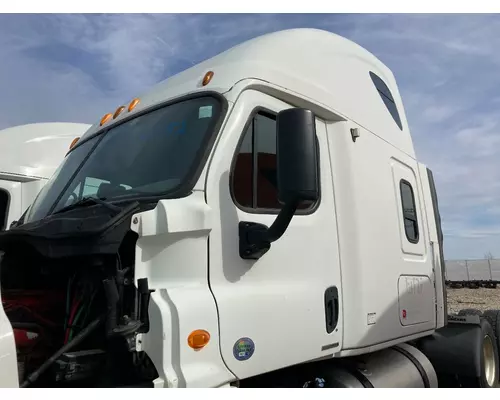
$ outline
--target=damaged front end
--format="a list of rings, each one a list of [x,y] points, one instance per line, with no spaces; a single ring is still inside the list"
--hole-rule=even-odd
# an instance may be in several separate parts
[[[140,210],[138,202],[131,202],[120,207],[94,204],[50,215],[43,219],[22,225],[0,233],[0,250],[3,254],[0,266],[0,280],[3,311],[0,315],[0,350],[7,354],[0,354],[1,386],[14,386],[15,374],[21,387],[96,387],[151,386],[158,374],[149,357],[135,346],[139,335],[149,331],[148,310],[151,292],[146,278],[135,280],[135,253],[137,234],[130,229],[132,216]],[[17,374],[12,373],[14,357],[17,362]],[[12,341],[16,342],[13,356]]]

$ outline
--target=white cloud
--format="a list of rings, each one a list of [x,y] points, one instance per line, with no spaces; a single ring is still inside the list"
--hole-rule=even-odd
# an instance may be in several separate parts
[[[439,105],[435,105],[430,107],[425,108],[422,113],[422,117],[425,122],[432,123],[438,123],[446,121],[449,118],[455,115],[460,111],[460,107],[454,107],[446,105]]]
[[[446,252],[449,257],[481,257],[487,250],[500,255],[499,217],[500,181],[500,132],[498,122],[500,114],[498,109],[500,82],[498,71],[500,64],[500,17],[492,15],[204,15],[126,14],[122,15],[50,15],[0,16],[0,85],[2,92],[0,99],[0,128],[30,122],[61,120],[91,123],[160,80],[242,41],[261,34],[280,29],[296,27],[319,27],[344,35],[370,50],[392,69],[399,84],[419,158],[433,169],[437,182],[446,236]]]
[[[500,136],[498,104],[498,91],[500,87],[500,79],[497,74],[500,58],[496,50],[500,44],[500,18],[492,15],[394,15],[375,18],[351,17],[351,23],[357,26],[348,36],[373,52],[392,69],[399,84],[419,158],[435,172],[445,233],[447,257],[482,257],[485,252],[500,254],[500,228],[498,208],[500,197]]]

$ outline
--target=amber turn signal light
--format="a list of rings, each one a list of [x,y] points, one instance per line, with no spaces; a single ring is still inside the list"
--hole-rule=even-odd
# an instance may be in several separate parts
[[[188,345],[192,348],[196,350],[200,350],[208,344],[210,340],[210,333],[204,330],[194,330],[196,331],[191,332],[189,336],[188,337]]]

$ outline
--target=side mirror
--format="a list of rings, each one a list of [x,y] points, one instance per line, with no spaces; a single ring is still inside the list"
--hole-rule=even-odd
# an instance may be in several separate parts
[[[282,110],[277,117],[277,168],[279,199],[285,205],[291,202],[300,202],[308,200],[313,202],[319,199],[318,169],[317,164],[317,146],[315,116],[311,110],[297,108]]]
[[[270,248],[271,243],[277,240],[283,235],[301,202],[306,201],[316,201],[319,197],[319,180],[317,164],[317,153],[318,155],[314,113],[310,110],[298,108],[292,108],[280,112],[277,117],[277,179],[279,200],[283,205],[282,209],[270,227],[258,223],[242,221],[239,225],[239,254],[244,259],[260,259]]]

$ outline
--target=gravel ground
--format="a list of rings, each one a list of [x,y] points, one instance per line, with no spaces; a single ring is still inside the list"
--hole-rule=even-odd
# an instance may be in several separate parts
[[[494,289],[483,288],[473,289],[461,288],[463,289],[447,289],[448,299],[448,313],[455,313],[462,309],[469,309],[471,308],[483,311],[489,309],[500,309],[500,288]]]

